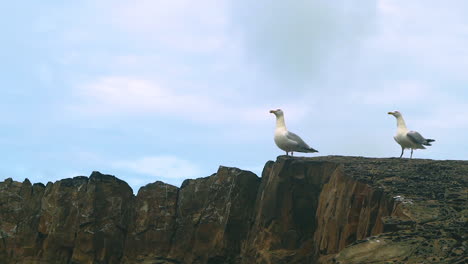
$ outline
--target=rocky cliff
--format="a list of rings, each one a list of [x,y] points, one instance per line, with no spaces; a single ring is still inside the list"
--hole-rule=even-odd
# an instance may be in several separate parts
[[[7,179],[0,184],[0,263],[178,263],[231,263],[235,264],[262,263],[466,263],[468,224],[468,161],[447,161],[392,159],[376,159],[353,157],[334,157],[301,158],[280,156],[276,161],[268,161],[260,178],[250,172],[234,168],[220,167],[217,173],[205,178],[185,181],[180,188],[160,182],[149,184],[141,188],[135,197],[128,185],[115,177],[95,172],[89,177],[77,177],[46,184],[31,184],[27,179],[22,183]]]

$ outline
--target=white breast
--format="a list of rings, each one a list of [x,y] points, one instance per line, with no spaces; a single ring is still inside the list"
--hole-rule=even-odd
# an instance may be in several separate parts
[[[398,131],[396,135],[394,137],[395,141],[399,144],[404,148],[408,149],[412,148],[415,149],[420,148],[420,146],[414,143],[409,139],[407,135],[406,135],[408,131]]]
[[[281,149],[288,152],[293,150],[292,147],[293,147],[290,140],[286,137],[287,130],[283,129],[276,129],[275,131],[274,138],[275,144]]]

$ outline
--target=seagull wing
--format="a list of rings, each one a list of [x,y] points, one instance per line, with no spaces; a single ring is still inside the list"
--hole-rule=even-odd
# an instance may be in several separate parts
[[[415,131],[409,131],[407,134],[408,138],[414,143],[416,144],[423,145],[428,144],[427,140],[419,133]]]
[[[288,131],[286,135],[286,136],[288,139],[293,141],[296,142],[298,147],[301,148],[306,148],[306,149],[310,148],[298,135],[292,132]]]

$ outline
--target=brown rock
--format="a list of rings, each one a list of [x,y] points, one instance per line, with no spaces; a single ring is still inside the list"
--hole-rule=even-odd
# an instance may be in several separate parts
[[[133,207],[133,215],[125,245],[125,251],[123,263],[140,263],[136,261],[152,260],[165,258],[170,250],[172,241],[175,231],[178,191],[177,187],[158,181],[140,188]]]
[[[22,183],[7,179],[0,184],[0,263],[137,263],[142,264],[207,263],[377,263],[464,263],[467,254],[468,162],[394,159],[374,159],[355,157],[333,157],[301,158],[280,156],[276,161],[266,163],[261,180],[252,173],[234,168],[220,167],[217,173],[209,177],[185,181],[180,188],[159,182],[144,186],[135,197],[126,183],[112,176],[95,172],[89,177],[77,177],[43,185],[30,183],[27,179]]]
[[[262,182],[257,197],[255,208],[255,223],[249,234],[249,240],[244,244],[242,263],[305,263],[314,260],[313,243],[313,237],[316,227],[316,211],[319,201],[320,192],[323,186],[338,169],[338,164],[327,162],[306,160],[282,156],[274,163],[268,162],[262,174]]]
[[[12,179],[8,179],[0,184],[0,235],[2,239],[0,242],[0,259],[10,260],[13,261],[13,256],[21,256],[26,259],[35,254],[38,250],[37,240],[41,238],[36,230],[38,226],[40,209],[40,203],[45,187],[41,184],[37,184],[31,185],[30,181],[27,179],[22,183],[12,181]]]
[[[95,172],[89,177],[76,177],[72,179],[64,179],[53,184],[49,183],[46,187],[36,184],[32,186],[28,180],[20,184],[8,180],[0,184],[2,190],[0,198],[1,204],[1,232],[4,243],[0,249],[2,258],[7,263],[118,263],[122,255],[132,199],[132,193],[130,187],[124,182],[114,177]]]
[[[342,249],[338,254],[322,255],[319,263],[453,263],[466,263],[468,226],[466,225],[468,213],[468,161],[448,161],[393,159],[372,159],[349,157],[327,157],[326,159],[344,164],[344,174],[359,182],[365,183],[373,190],[382,190],[384,196],[389,198],[380,199],[379,211],[385,212],[385,208],[393,208],[388,216],[379,212],[375,226],[370,233],[374,236],[359,240]],[[393,206],[390,205],[393,200]]]
[[[179,193],[176,230],[169,258],[179,260],[183,263],[236,263],[240,253],[241,242],[246,238],[249,227],[259,181],[258,177],[252,173],[234,168],[220,167],[217,173],[209,177],[195,180],[186,180],[182,185]]]
[[[317,219],[318,223],[314,237],[316,251],[320,254],[324,254],[337,253],[347,245],[370,236],[378,234],[383,232],[384,228],[383,218],[391,215],[395,207],[394,200],[384,194],[382,188],[374,188],[345,175],[341,166],[331,178],[328,183],[324,185],[320,195],[317,211]]]

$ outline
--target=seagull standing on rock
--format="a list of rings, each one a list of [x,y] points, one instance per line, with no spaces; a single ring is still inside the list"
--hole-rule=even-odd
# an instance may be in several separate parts
[[[394,137],[395,141],[401,146],[402,150],[400,157],[401,159],[405,149],[411,149],[411,154],[410,158],[412,158],[414,148],[415,149],[425,149],[424,145],[425,146],[431,146],[430,143],[436,141],[433,139],[428,139],[424,138],[421,134],[415,131],[411,131],[407,129],[406,125],[401,113],[398,111],[388,112],[389,115],[393,115],[397,120],[397,133]]]
[[[288,156],[290,151],[292,157],[294,152],[300,152],[309,153],[318,152],[318,151],[310,147],[297,135],[293,133],[288,131],[285,124],[284,115],[283,111],[280,109],[275,110],[270,110],[270,113],[273,113],[276,117],[276,126],[274,136],[274,140],[277,146],[281,149],[285,151]]]

